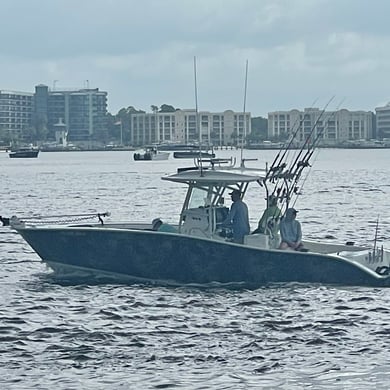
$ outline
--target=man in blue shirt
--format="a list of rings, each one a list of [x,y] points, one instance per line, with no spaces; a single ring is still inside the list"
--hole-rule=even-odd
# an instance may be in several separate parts
[[[230,209],[229,213],[227,217],[223,223],[223,225],[227,225],[232,227],[233,233],[233,242],[243,244],[244,242],[244,236],[250,234],[250,229],[247,205],[242,201],[241,196],[241,192],[238,190],[233,190],[230,194],[233,202]]]

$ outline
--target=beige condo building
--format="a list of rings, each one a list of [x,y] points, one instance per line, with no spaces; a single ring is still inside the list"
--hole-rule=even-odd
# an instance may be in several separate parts
[[[373,131],[374,113],[367,111],[351,111],[344,109],[336,111],[324,111],[317,108],[305,108],[303,112],[295,109],[288,111],[277,111],[268,113],[268,138],[285,139],[290,135],[296,133],[296,140],[301,141],[306,140],[309,136],[313,139],[320,139],[323,145],[331,145],[354,140],[367,140],[373,138]]]
[[[131,115],[131,143],[134,145],[143,145],[155,143],[169,142],[176,143],[189,143],[200,142],[205,145],[212,145],[216,146],[240,144],[251,131],[251,113],[235,112],[228,110],[223,112],[215,113],[205,111],[197,112],[193,109],[186,109],[173,112],[139,113]]]

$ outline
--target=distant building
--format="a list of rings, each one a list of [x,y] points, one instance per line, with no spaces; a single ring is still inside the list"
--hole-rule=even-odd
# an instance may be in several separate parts
[[[203,111],[196,113],[195,109],[186,109],[173,112],[139,113],[131,115],[131,143],[134,145],[141,145],[164,142],[189,143],[200,142],[205,145],[230,145],[239,143],[244,139],[246,134],[250,134],[251,130],[251,117],[250,113],[233,112],[230,109],[220,113],[214,113]]]
[[[306,140],[310,135],[312,139],[321,139],[324,145],[329,145],[338,144],[347,141],[369,139],[373,138],[374,113],[367,111],[351,111],[344,109],[336,111],[328,111],[324,112],[317,108],[307,108],[303,111],[295,110],[270,112],[268,115],[268,138],[287,139],[290,134],[296,134],[296,139],[300,141]]]
[[[101,91],[97,88],[93,89],[88,89],[50,90],[46,85],[37,85],[35,88],[34,100],[35,106],[34,114],[38,122],[46,120],[49,136],[54,139],[56,130],[56,124],[62,121],[66,127],[68,141],[76,143],[80,143],[89,142],[95,140],[104,140],[107,130],[107,92]]]
[[[11,91],[0,90],[0,135],[4,138],[8,138],[12,141],[23,140],[25,130],[26,130],[31,126],[31,122],[33,109],[33,94],[31,93]]]
[[[376,114],[376,131],[379,138],[390,138],[390,103],[387,104],[387,105],[383,107],[379,107],[375,108]]]

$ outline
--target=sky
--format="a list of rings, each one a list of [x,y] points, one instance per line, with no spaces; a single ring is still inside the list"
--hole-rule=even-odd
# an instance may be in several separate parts
[[[313,107],[323,108],[331,98],[328,110],[344,108],[351,110],[375,111],[375,107],[386,105],[390,100],[390,1],[385,0],[35,0],[0,0],[1,25],[0,68],[0,90],[32,92],[37,84],[47,84],[51,89],[94,88],[108,92],[108,111],[115,115],[122,107],[132,106],[150,113],[152,105],[168,104],[181,109],[197,108],[201,111],[221,112],[227,109],[250,112],[252,117],[267,116],[268,112]]]

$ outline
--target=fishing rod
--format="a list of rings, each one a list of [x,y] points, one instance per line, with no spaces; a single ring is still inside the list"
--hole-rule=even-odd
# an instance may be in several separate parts
[[[282,188],[278,188],[278,184],[281,178],[283,178],[283,171],[287,165],[287,157],[291,149],[292,144],[297,137],[297,135],[308,115],[305,111],[301,119],[299,114],[296,120],[292,127],[294,130],[289,139],[289,141],[286,147],[281,147],[270,168],[266,173],[266,176],[263,181],[266,190],[267,200],[267,205],[268,207],[269,192],[266,183],[267,180],[271,181],[272,180],[275,185],[271,194],[271,196],[275,196],[277,199],[279,198],[283,199],[285,196],[285,189],[282,193]],[[313,102],[310,107],[314,107],[318,100],[317,97]],[[276,184],[274,183],[276,178]],[[283,154],[281,154],[283,150]]]
[[[308,115],[307,113],[304,113],[302,120],[298,117],[292,127],[293,129],[298,122],[299,120],[299,124],[297,127],[294,131],[286,147],[282,146],[280,148],[278,153],[270,167],[268,171],[264,180],[265,182],[268,178],[270,173],[277,170],[284,169],[287,165],[281,166],[278,165],[283,161],[286,156],[286,155],[290,150],[292,144],[298,133],[298,132],[302,125],[304,121]],[[315,105],[318,100],[318,99],[319,98],[315,99],[311,106],[312,107]],[[280,155],[283,150],[283,153],[280,157]],[[278,161],[277,166],[275,166],[277,161]]]
[[[331,103],[335,96],[332,96],[327,103],[316,120],[304,142],[298,154],[295,159],[291,165],[289,170],[288,171],[288,172],[292,178],[293,176],[293,169],[295,166],[295,172],[303,162],[305,158],[299,162],[299,159],[303,153],[307,145],[307,151],[305,155],[306,156],[310,153],[311,149],[309,144],[311,137],[314,133],[318,124],[330,103]],[[312,149],[314,147],[313,143],[312,145]]]
[[[295,176],[299,169],[302,169],[308,166],[308,161],[309,160],[305,161],[305,157],[301,162],[299,160],[318,124],[318,123],[324,114],[326,109],[334,98],[334,95],[327,103],[321,112],[311,129],[306,139],[298,153],[288,169],[284,173],[283,170],[287,165],[286,162],[281,165],[278,170],[273,173],[272,179],[276,180],[273,193],[277,192],[276,193],[277,197],[281,199],[285,199],[288,205],[293,187],[289,183]],[[279,180],[284,180],[284,185],[278,188]],[[305,156],[306,157],[308,156],[308,152],[310,153],[311,148],[308,146],[308,151]],[[312,149],[314,146],[312,144]],[[305,115],[303,119],[305,119]]]
[[[316,146],[319,142],[320,138],[322,137],[324,133],[329,127],[329,123],[331,119],[335,118],[341,106],[345,100],[345,98],[343,98],[340,102],[336,108],[331,114],[326,121],[324,126],[317,131],[317,133],[312,143],[311,150],[309,148],[304,157],[301,161],[303,161],[303,163],[301,166],[301,171],[305,166],[305,162],[307,165],[309,161],[314,152]]]
[[[316,136],[312,144],[312,149],[309,153],[304,156],[303,162],[293,178],[294,181],[291,186],[288,194],[290,198],[293,192],[298,196],[297,189],[297,185],[304,168],[308,166],[311,168],[309,162],[315,150],[315,146],[317,145],[320,138],[329,127],[329,123],[337,114],[341,106],[345,100],[345,98],[340,101],[340,102],[336,108],[328,118],[324,126],[318,131]],[[305,178],[300,188],[302,188],[307,178],[309,173],[308,173]],[[292,204],[294,205],[296,201]]]
[[[292,193],[298,191],[297,184],[304,168],[310,166],[309,161],[312,154],[313,154],[316,143],[315,142],[309,143],[319,122],[326,111],[326,109],[334,98],[334,95],[327,103],[316,120],[305,140],[301,148],[294,159],[292,161],[289,168],[283,172],[283,170],[287,163],[282,164],[283,169],[281,169],[273,175],[274,189],[273,193],[282,201],[284,200],[286,204],[286,209],[288,208]],[[302,159],[300,161],[300,158],[307,146],[307,150]],[[279,186],[280,180],[283,180],[283,184]]]

